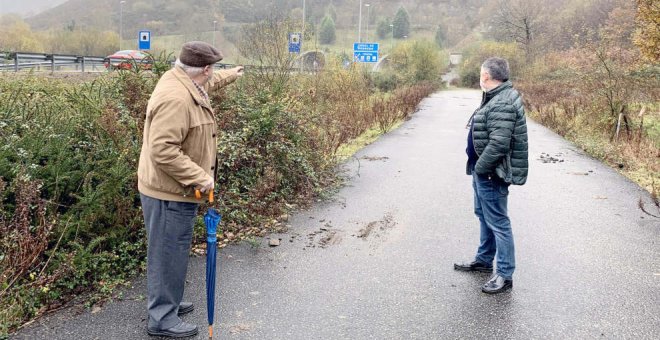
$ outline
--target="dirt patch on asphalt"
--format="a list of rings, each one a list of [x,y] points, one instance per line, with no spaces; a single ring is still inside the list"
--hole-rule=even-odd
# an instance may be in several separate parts
[[[376,156],[364,156],[360,159],[363,159],[369,161],[386,161],[390,158],[389,157],[383,156],[382,157]]]
[[[321,248],[326,248],[327,246],[336,245],[340,244],[342,242],[342,238],[341,234],[337,231],[327,231],[325,235],[321,237],[321,238],[318,243]]]
[[[552,163],[552,164],[559,163],[563,163],[565,160],[563,158],[564,155],[562,153],[558,153],[553,156],[549,154],[543,152],[538,160],[545,164]]]
[[[229,327],[229,332],[233,335],[234,335],[250,331],[252,329],[252,325],[246,324],[237,324]]]
[[[358,238],[365,240],[369,239],[371,237],[380,237],[386,233],[396,225],[393,215],[391,213],[387,213],[382,219],[368,223],[365,227],[359,230],[358,234],[354,235]]]
[[[309,248],[316,248],[317,246],[320,248],[325,248],[329,246],[336,245],[340,244],[343,240],[342,231],[336,229],[331,223],[331,221],[327,221],[324,219],[318,221],[324,223],[319,229],[307,234],[307,242],[304,249]]]

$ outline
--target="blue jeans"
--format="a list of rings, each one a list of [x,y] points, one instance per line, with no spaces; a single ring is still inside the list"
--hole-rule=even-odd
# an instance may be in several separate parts
[[[478,175],[473,171],[474,207],[474,211],[480,222],[480,244],[477,251],[476,261],[486,264],[491,264],[497,255],[497,274],[507,279],[511,279],[515,268],[514,240],[510,220],[507,212],[508,188],[509,185],[494,175],[489,176],[483,175]]]

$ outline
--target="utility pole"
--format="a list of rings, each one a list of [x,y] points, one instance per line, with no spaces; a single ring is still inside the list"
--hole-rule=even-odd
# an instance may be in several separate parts
[[[362,0],[360,0],[359,12],[358,37],[358,42],[362,42],[361,37],[362,19]]]
[[[365,4],[365,7],[367,7],[367,16],[366,33],[366,42],[369,42],[369,33],[370,15],[371,5],[369,4]]]
[[[123,27],[123,4],[127,1],[120,1],[120,20],[119,39],[119,50],[122,50],[122,45]]]
[[[306,2],[307,1],[303,0],[303,5],[302,22],[302,26],[300,44],[300,66],[301,74],[304,70],[304,59],[303,54],[304,56],[303,49],[305,28],[306,10]]]
[[[391,29],[391,44],[390,53],[392,53],[393,49],[393,41],[394,29],[394,25],[392,24],[389,25]]]
[[[214,27],[213,25],[213,47],[216,47],[216,26],[218,21],[216,20],[214,20],[213,23]]]
[[[306,13],[306,2],[307,1],[303,0],[303,7],[302,22],[301,41],[301,55],[302,53],[302,47],[304,40],[305,27]]]

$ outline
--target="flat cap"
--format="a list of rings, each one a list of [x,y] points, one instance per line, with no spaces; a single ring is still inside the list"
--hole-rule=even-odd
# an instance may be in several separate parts
[[[213,64],[223,59],[223,56],[221,52],[211,45],[205,42],[197,41],[183,43],[179,56],[179,60],[186,65],[196,67],[202,67]]]

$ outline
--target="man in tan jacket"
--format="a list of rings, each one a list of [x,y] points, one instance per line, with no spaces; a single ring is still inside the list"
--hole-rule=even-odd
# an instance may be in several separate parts
[[[182,300],[194,222],[199,204],[202,200],[195,198],[195,190],[199,190],[207,196],[214,188],[214,175],[217,164],[217,127],[214,114],[209,100],[208,91],[230,84],[242,75],[243,67],[237,67],[229,70],[213,71],[213,65],[222,59],[222,54],[212,46],[203,42],[188,42],[183,45],[175,67],[164,74],[157,84],[148,104],[138,171],[138,183],[148,239],[147,261],[148,319],[147,331],[149,335],[172,337],[186,337],[198,334],[197,326],[182,321],[179,316],[193,310],[193,305]]]

